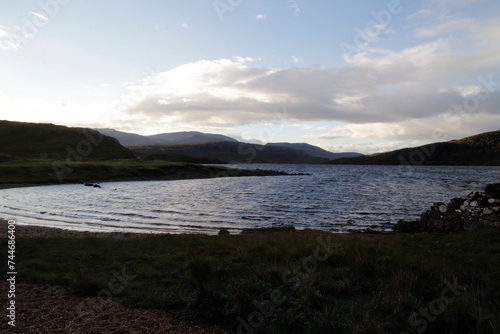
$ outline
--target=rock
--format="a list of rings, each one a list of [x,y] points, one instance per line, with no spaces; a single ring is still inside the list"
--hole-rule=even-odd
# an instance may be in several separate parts
[[[473,192],[464,198],[453,198],[448,205],[441,202],[435,203],[426,211],[421,214],[420,221],[408,222],[401,220],[393,226],[394,231],[402,233],[423,232],[462,232],[482,225],[496,227],[500,227],[500,205],[496,204],[500,202],[499,197],[493,197],[492,193],[480,192]]]
[[[485,190],[485,194],[495,198],[500,198],[500,183],[496,183],[494,184],[490,184],[486,186]]]
[[[408,221],[400,220],[395,224],[393,228],[395,232],[402,233],[409,233],[420,232],[421,230],[421,221]]]
[[[231,233],[226,229],[221,229],[220,231],[219,229],[218,235],[226,235]]]

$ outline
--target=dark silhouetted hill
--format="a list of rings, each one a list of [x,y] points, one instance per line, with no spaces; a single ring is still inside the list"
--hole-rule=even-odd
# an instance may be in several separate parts
[[[303,150],[290,147],[251,144],[238,142],[209,142],[211,143],[188,144],[178,145],[131,147],[131,150],[137,154],[147,156],[151,159],[165,160],[170,161],[184,161],[204,163],[321,163],[327,161],[327,159],[313,156]]]
[[[0,121],[0,161],[5,161],[17,159],[69,159],[73,161],[118,159],[127,158],[133,158],[134,154],[129,150],[121,145],[117,140],[111,137],[103,135],[96,130],[81,128],[75,128],[45,123],[29,123],[5,121]]]
[[[500,166],[500,130],[467,137],[459,140],[434,143],[412,148],[406,148],[394,151],[350,158],[339,159],[327,162],[331,164],[356,164],[379,165],[468,165]]]
[[[316,146],[305,143],[293,143],[282,142],[278,143],[269,143],[265,146],[277,146],[288,147],[297,149],[302,150],[306,152],[312,156],[317,157],[323,158],[331,160],[342,158],[346,158],[358,156],[361,156],[362,154],[354,152],[348,152],[336,153],[328,151]]]

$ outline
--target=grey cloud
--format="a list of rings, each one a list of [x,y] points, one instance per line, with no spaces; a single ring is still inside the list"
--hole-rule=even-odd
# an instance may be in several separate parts
[[[390,50],[366,48],[365,53],[354,56],[350,65],[341,67],[312,66],[301,68],[276,69],[256,66],[250,59],[238,58],[234,60],[224,59],[191,63],[158,74],[155,79],[159,84],[128,110],[128,114],[138,114],[156,119],[160,116],[170,116],[185,124],[212,124],[229,126],[261,122],[276,119],[276,110],[286,108],[287,112],[285,116],[288,120],[313,121],[342,121],[348,123],[400,122],[406,120],[427,118],[446,113],[461,106],[465,106],[475,98],[461,95],[458,83],[479,87],[478,74],[485,76],[497,72],[497,67],[489,60],[498,48],[489,36],[494,36],[496,29],[490,27],[482,37],[470,42],[476,47],[480,42],[486,45],[474,52],[455,50],[453,44],[441,39],[395,52]],[[476,99],[478,103],[472,108],[465,108],[466,113],[497,114],[500,106],[499,94],[500,78],[494,77],[494,87],[484,88],[490,90],[486,99]]]

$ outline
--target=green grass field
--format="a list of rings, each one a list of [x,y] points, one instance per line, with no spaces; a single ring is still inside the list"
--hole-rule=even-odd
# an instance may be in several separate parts
[[[156,161],[142,161],[129,159],[119,160],[75,162],[68,162],[61,160],[29,160],[0,163],[0,184],[30,183],[37,184],[49,184],[83,182],[94,182],[116,180],[166,179],[215,177],[232,176],[252,176],[275,175],[280,174],[269,171],[257,170],[240,170],[217,166],[208,166],[191,163]]]
[[[275,232],[217,236],[197,235],[160,235],[128,240],[93,238],[80,239],[62,238],[34,239],[18,238],[16,254],[19,281],[55,284],[70,286],[75,294],[90,296],[115,297],[125,304],[148,308],[175,310],[180,317],[200,323],[215,322],[241,333],[427,333],[500,333],[500,233],[487,229],[479,229],[468,233],[444,235],[428,234],[361,236],[351,235],[336,235],[317,231]],[[85,306],[85,312],[97,313],[102,304]],[[0,240],[2,252],[6,253],[6,238]],[[0,267],[3,276],[8,271],[5,262]]]

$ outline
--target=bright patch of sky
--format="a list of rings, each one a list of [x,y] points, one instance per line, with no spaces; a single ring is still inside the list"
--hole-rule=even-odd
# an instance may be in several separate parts
[[[125,0],[26,0],[0,3],[0,119],[33,122],[48,122],[73,126],[104,127],[144,134],[190,130],[221,133],[252,142],[305,142],[335,151],[377,152],[461,137],[498,129],[500,122],[500,27],[500,2],[493,0],[397,0],[379,1],[359,0],[347,2],[291,0],[195,0],[173,1],[150,0],[145,2]]]

